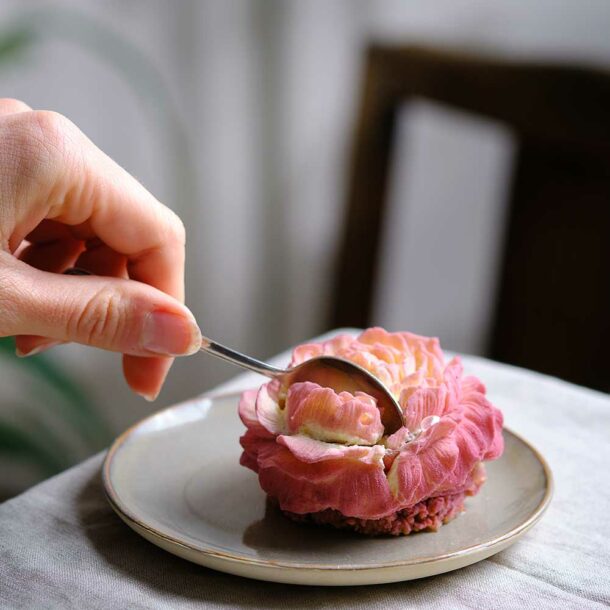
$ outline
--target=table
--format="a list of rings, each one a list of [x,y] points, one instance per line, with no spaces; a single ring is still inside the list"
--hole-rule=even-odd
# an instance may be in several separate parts
[[[533,443],[547,458],[555,476],[555,497],[541,522],[512,547],[482,562],[454,572],[416,581],[365,587],[333,588],[293,586],[254,581],[219,573],[174,557],[137,536],[114,514],[105,500],[99,472],[104,457],[101,453],[0,506],[0,608],[156,608],[306,608],[361,609],[426,607],[430,609],[483,608],[601,608],[610,606],[610,396],[532,372],[474,357],[464,357],[465,370],[480,377],[486,383],[490,399],[503,410],[507,425]],[[238,390],[258,384],[257,376],[246,373],[215,389],[212,394]],[[276,365],[288,361],[287,351],[274,359]]]

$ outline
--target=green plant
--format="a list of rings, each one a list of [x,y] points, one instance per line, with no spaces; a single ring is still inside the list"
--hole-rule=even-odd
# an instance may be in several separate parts
[[[10,338],[0,338],[0,358],[3,372],[9,372],[11,380],[27,379],[19,388],[19,403],[1,404],[4,417],[0,422],[0,459],[12,459],[30,465],[40,477],[50,476],[64,469],[85,456],[104,447],[112,438],[112,431],[82,386],[68,376],[66,372],[49,357],[43,354],[24,359],[16,357],[14,340]],[[62,429],[47,425],[50,417],[62,422]],[[12,421],[7,420],[6,415],[10,410],[13,414]],[[10,394],[5,390],[1,396]]]

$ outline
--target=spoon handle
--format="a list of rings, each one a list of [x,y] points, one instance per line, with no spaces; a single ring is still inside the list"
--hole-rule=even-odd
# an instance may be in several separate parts
[[[272,378],[285,374],[285,370],[273,366],[231,349],[206,337],[202,337],[202,341],[200,350],[241,367]]]
[[[200,351],[206,352],[219,358],[241,367],[272,378],[286,374],[286,370],[275,367],[251,357],[231,349],[206,337],[202,337]],[[92,273],[86,270],[76,267],[66,269],[63,273],[69,275],[92,275]]]

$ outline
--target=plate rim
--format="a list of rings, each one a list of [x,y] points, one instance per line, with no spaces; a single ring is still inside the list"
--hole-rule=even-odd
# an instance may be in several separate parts
[[[157,529],[144,522],[137,516],[122,502],[112,483],[110,472],[112,461],[122,446],[134,436],[142,426],[161,415],[206,400],[240,399],[242,391],[217,394],[204,394],[196,398],[181,402],[158,411],[140,420],[129,427],[117,437],[108,450],[102,466],[102,480],[106,497],[112,509],[128,524],[132,523],[144,530],[152,537],[183,548],[190,552],[204,555],[235,564],[280,570],[336,571],[357,571],[362,572],[413,566],[421,566],[449,562],[491,550],[498,546],[498,551],[506,547],[511,540],[519,538],[536,524],[547,510],[554,493],[554,478],[548,462],[536,448],[519,434],[504,425],[503,430],[517,439],[531,451],[542,466],[546,479],[545,492],[541,500],[530,516],[520,524],[504,534],[489,541],[477,544],[445,554],[415,559],[401,560],[370,565],[357,564],[349,565],[301,563],[291,561],[258,559],[211,548],[204,548],[189,544]]]

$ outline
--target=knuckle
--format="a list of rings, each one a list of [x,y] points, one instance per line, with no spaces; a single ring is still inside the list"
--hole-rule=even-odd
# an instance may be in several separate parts
[[[13,114],[30,111],[31,109],[29,106],[20,100],[12,98],[0,98],[0,114]]]
[[[10,187],[13,196],[18,200],[32,189],[39,189],[45,186],[52,186],[70,161],[71,152],[76,148],[69,143],[75,139],[78,130],[70,121],[58,113],[50,111],[30,111],[14,115],[3,122],[2,137],[6,145],[2,151],[2,182],[4,187]]]
[[[75,126],[65,116],[53,111],[31,111],[28,118],[30,123],[29,127],[32,135],[37,141],[38,144],[42,144],[50,153],[58,152],[63,153],[70,138],[73,137]]]
[[[186,231],[185,226],[181,218],[173,211],[168,209],[168,218],[169,222],[167,224],[168,228],[171,238],[181,246],[185,246],[186,240]]]
[[[84,343],[95,345],[111,346],[115,344],[121,333],[123,322],[121,298],[115,291],[106,288],[102,288],[89,297],[83,305],[75,309],[73,314],[68,321],[69,328],[68,333]]]

